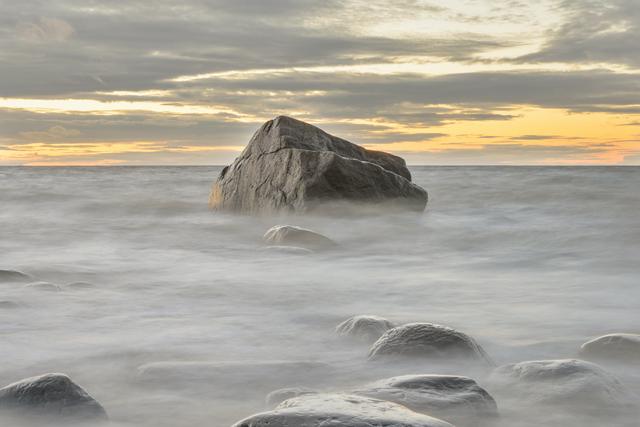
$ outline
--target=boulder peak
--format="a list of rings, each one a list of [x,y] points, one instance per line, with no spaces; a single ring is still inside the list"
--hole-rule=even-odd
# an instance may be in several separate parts
[[[427,201],[427,192],[411,182],[411,175],[403,159],[391,154],[366,149],[341,138],[329,134],[315,126],[287,116],[279,116],[261,125],[239,157],[230,165],[223,169],[212,189],[209,202],[212,209],[245,213],[304,212],[320,209],[338,203],[387,205],[396,208],[423,211]]]

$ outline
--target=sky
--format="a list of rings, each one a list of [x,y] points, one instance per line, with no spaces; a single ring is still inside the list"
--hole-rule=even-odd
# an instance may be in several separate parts
[[[312,123],[333,134],[373,149],[387,151],[403,156],[409,164],[640,165],[640,0],[320,0],[101,0],[0,0],[0,165],[217,165],[231,162],[262,123],[282,113]]]

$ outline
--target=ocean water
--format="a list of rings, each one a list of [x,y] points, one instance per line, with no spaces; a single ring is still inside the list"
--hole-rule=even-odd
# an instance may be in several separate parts
[[[285,385],[303,385],[325,390],[344,390],[370,380],[403,373],[448,373],[470,375],[486,386],[487,373],[470,366],[372,366],[366,362],[368,346],[336,339],[334,326],[354,314],[377,314],[398,323],[425,321],[454,327],[474,337],[498,364],[527,360],[575,357],[582,342],[612,332],[640,333],[640,167],[412,167],[415,182],[429,191],[429,205],[423,214],[386,214],[352,218],[236,216],[209,212],[207,195],[220,167],[152,167],[36,168],[0,167],[0,269],[19,270],[60,287],[61,292],[0,282],[0,385],[47,372],[65,372],[105,406],[113,423],[119,426],[225,426],[265,408],[264,395]],[[283,223],[305,226],[329,236],[341,245],[336,251],[305,256],[278,254],[262,250],[261,237],[270,226]],[[579,425],[585,427],[604,425],[598,416],[574,417],[517,408],[497,398],[503,417],[493,422],[499,426]],[[633,393],[640,392],[640,363],[633,366],[604,365]],[[637,425],[637,420],[624,417],[606,425]],[[318,362],[314,365],[276,365],[273,361]],[[67,286],[75,282],[87,282],[90,286]],[[208,362],[204,366],[174,362]]]

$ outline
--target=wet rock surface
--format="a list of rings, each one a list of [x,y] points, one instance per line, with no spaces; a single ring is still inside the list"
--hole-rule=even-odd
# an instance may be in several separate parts
[[[444,375],[406,375],[377,381],[356,389],[352,393],[397,403],[415,411],[434,415],[450,421],[457,418],[492,417],[497,416],[497,405],[492,396],[472,379],[467,377]]]
[[[417,413],[397,404],[361,396],[345,394],[310,394],[286,400],[274,410],[257,414],[235,423],[232,427],[277,427],[282,426],[295,427],[453,427],[449,423],[423,414]]]
[[[289,246],[300,247],[312,250],[326,250],[338,246],[335,242],[327,237],[311,230],[295,226],[287,225],[276,225],[268,230],[263,237],[263,241],[268,245],[275,246]]]
[[[64,374],[52,373],[21,380],[0,389],[0,414],[5,415],[7,413],[30,416],[39,415],[50,417],[56,420],[60,418],[72,420],[107,420],[107,415],[103,407],[83,389]]]
[[[394,357],[403,357],[437,359],[443,360],[450,359],[463,359],[477,361],[489,365],[493,363],[481,346],[477,344],[473,338],[459,331],[445,326],[428,323],[410,323],[390,329],[373,344],[369,351],[369,360],[375,360]]]
[[[637,397],[614,376],[596,364],[578,359],[528,361],[502,366],[496,369],[489,378],[491,389],[504,398],[517,400],[526,405],[539,404],[590,411],[605,411],[617,408],[632,407],[637,403]]]
[[[592,359],[602,361],[610,360],[614,361],[633,362],[640,363],[640,335],[636,334],[617,333],[615,334],[610,334],[599,337],[587,342],[581,346],[580,353],[583,358]]]
[[[310,388],[302,387],[289,387],[272,391],[265,397],[265,402],[268,407],[272,408],[278,405],[284,401],[298,396],[317,393],[318,392]]]
[[[241,155],[229,166],[224,168],[212,188],[209,202],[211,209],[246,213],[295,212],[306,212],[326,209],[330,211],[344,208],[344,204],[375,204],[377,209],[387,206],[394,209],[423,211],[427,202],[427,192],[411,182],[411,175],[402,158],[387,153],[369,150],[329,134],[310,124],[285,116],[280,116],[265,123],[255,134]]]
[[[393,323],[382,317],[373,315],[358,315],[350,318],[339,324],[336,328],[336,333],[341,336],[363,342],[373,343],[383,335],[387,331],[395,326]]]

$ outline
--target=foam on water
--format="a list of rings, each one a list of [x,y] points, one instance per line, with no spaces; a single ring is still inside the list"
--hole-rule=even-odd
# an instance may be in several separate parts
[[[0,284],[0,300],[16,303],[0,305],[0,333],[2,337],[0,384],[47,372],[66,372],[101,402],[115,422],[129,426],[224,426],[263,409],[263,398],[271,377],[247,378],[244,388],[227,372],[192,387],[168,378],[162,387],[151,386],[137,376],[139,365],[171,361],[243,362],[254,361],[313,361],[329,363],[338,372],[332,377],[313,378],[329,389],[402,373],[402,367],[362,368],[368,348],[336,340],[333,327],[353,314],[376,314],[398,323],[424,321],[452,326],[474,337],[499,364],[533,359],[573,357],[586,340],[610,332],[639,333],[640,309],[640,167],[413,167],[414,181],[430,191],[428,210],[422,215],[396,214],[350,218],[257,218],[209,213],[207,209],[208,190],[220,167],[110,167],[106,168],[0,168],[0,269],[19,270],[63,288],[59,293],[16,284]],[[271,225],[289,223],[319,231],[342,245],[335,251],[304,256],[259,251],[261,236]],[[631,389],[640,390],[640,366],[609,366]],[[541,418],[507,410],[506,425],[535,426]],[[309,385],[298,370],[278,372],[290,386]],[[432,366],[429,373],[473,374],[482,384],[482,373]],[[71,282],[88,282],[94,287],[65,287]],[[599,420],[587,418],[580,426],[602,425]]]

